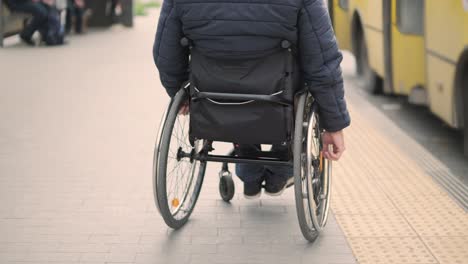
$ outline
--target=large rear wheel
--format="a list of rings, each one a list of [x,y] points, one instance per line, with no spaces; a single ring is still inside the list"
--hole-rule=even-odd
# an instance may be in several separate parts
[[[185,89],[181,89],[173,99],[167,111],[167,116],[163,118],[155,149],[154,164],[154,192],[156,204],[164,220],[169,227],[177,229],[183,226],[188,220],[194,208],[200,192],[206,168],[206,162],[201,162],[193,159],[193,155],[197,152],[201,151],[203,142],[199,140],[191,143],[189,139],[189,114],[185,115],[179,113],[180,109],[187,98]]]
[[[309,241],[313,243],[327,222],[330,203],[331,183],[331,162],[327,161],[321,153],[322,149],[321,130],[319,122],[319,117],[317,113],[317,105],[313,103],[313,98],[308,94],[302,94],[298,102],[296,117],[294,145],[294,172],[296,208],[298,219],[302,234]]]
[[[468,61],[465,67],[465,72],[462,76],[461,83],[461,87],[463,90],[463,107],[464,127],[463,131],[464,141],[464,151],[465,157],[467,157],[468,159],[468,92],[466,88],[467,86],[468,88]],[[465,87],[465,89],[462,88]]]

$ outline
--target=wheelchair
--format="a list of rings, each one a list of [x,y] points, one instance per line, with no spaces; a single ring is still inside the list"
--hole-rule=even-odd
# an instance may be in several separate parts
[[[304,238],[311,242],[315,240],[326,225],[330,204],[332,162],[323,157],[322,152],[323,147],[321,138],[323,131],[318,113],[319,108],[312,95],[305,88],[294,93],[294,100],[287,102],[281,101],[275,93],[267,95],[261,94],[252,94],[201,92],[192,83],[186,83],[171,100],[168,107],[161,120],[158,133],[154,152],[153,171],[153,187],[155,203],[166,224],[173,229],[178,229],[186,224],[195,207],[203,182],[208,162],[217,162],[223,164],[219,176],[219,190],[221,198],[226,202],[230,202],[235,192],[234,182],[228,168],[228,163],[262,164],[267,165],[292,165],[294,173],[293,182],[297,215],[300,228]],[[192,109],[192,102],[202,100],[209,104],[216,104],[222,110],[225,105],[233,106],[242,109],[249,103],[260,102],[259,107],[274,105],[289,104],[294,111],[287,112],[291,115],[290,136],[283,144],[288,146],[290,154],[286,157],[278,157],[267,151],[261,151],[255,156],[241,156],[233,152],[223,155],[213,155],[213,142],[219,141],[215,134],[207,138],[198,137],[191,135],[196,129],[194,124],[198,108]],[[187,115],[179,112],[190,101],[190,111]],[[232,143],[236,143],[236,130],[232,133]],[[283,45],[284,49],[291,53],[288,43]],[[210,129],[210,133],[217,133],[221,128]],[[230,142],[225,138],[220,138],[225,142]],[[254,142],[260,144],[265,144],[265,142]]]

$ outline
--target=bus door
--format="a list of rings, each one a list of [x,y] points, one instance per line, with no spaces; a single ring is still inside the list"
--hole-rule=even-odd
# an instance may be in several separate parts
[[[383,0],[383,4],[382,8],[383,12],[383,30],[384,38],[383,42],[384,46],[384,78],[383,89],[385,93],[392,93],[393,87],[392,59],[392,37],[391,39],[392,33],[392,24],[391,20],[392,16],[392,4],[393,0]]]
[[[349,0],[330,0],[328,1],[330,13],[332,17],[334,29],[338,42],[340,49],[345,50],[351,50],[351,28],[350,23],[351,25],[351,20],[349,12]]]
[[[424,30],[424,0],[384,0],[384,44],[384,48],[386,59],[386,63],[385,70],[386,74],[385,79],[388,79],[385,84],[387,91],[402,95],[410,95],[413,88],[422,88],[425,84],[425,53]]]

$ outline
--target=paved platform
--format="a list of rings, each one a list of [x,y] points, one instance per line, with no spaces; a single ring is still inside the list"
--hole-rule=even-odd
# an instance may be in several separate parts
[[[352,126],[346,131],[348,152],[341,162],[335,163],[332,207],[337,219],[347,238],[359,263],[468,263],[468,215],[437,182],[433,175],[451,174],[450,170],[434,156],[406,134],[355,90],[348,90],[348,101],[353,120]],[[352,73],[353,63],[344,65],[346,74]]]
[[[151,57],[151,46],[156,24],[156,13],[149,17],[136,19],[134,29],[113,28],[109,30],[72,38],[69,45],[57,48],[26,48],[9,39],[6,48],[0,50],[0,184],[0,263],[266,263],[315,263],[319,264],[384,263],[468,263],[468,216],[431,177],[433,171],[451,173],[437,159],[420,146],[361,96],[355,82],[349,76],[353,71],[353,60],[348,54],[344,63],[348,100],[354,123],[346,132],[348,150],[342,161],[334,166],[332,215],[326,230],[315,244],[307,244],[300,234],[296,217],[292,188],[279,198],[264,197],[251,202],[237,195],[230,205],[221,202],[217,189],[218,164],[210,164],[199,202],[189,224],[178,232],[167,228],[155,208],[152,195],[151,175],[154,140],[160,117],[167,104],[167,98],[160,85]],[[216,150],[223,152],[230,148],[220,144]],[[236,181],[238,194],[242,186]]]

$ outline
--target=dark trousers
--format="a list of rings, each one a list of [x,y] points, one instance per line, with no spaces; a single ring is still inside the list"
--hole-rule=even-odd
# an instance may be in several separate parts
[[[236,166],[236,173],[239,178],[244,182],[254,182],[259,180],[267,176],[286,178],[286,179],[293,175],[293,166],[271,165],[248,164],[238,163]],[[236,148],[237,155],[247,157],[255,157],[257,152],[261,149],[260,145],[241,145]],[[273,153],[279,158],[283,159],[287,159],[288,155],[288,147],[279,145],[273,145],[271,151]]]
[[[83,18],[84,10],[83,8],[80,8],[73,4],[73,5],[67,7],[66,14],[66,19],[65,30],[68,34],[71,30],[72,26],[72,19],[74,15],[75,17],[75,32],[78,33],[82,33]]]
[[[120,1],[118,0],[111,0],[111,12],[112,22],[114,23],[118,22],[115,20],[117,20],[117,16],[115,12],[115,10]]]
[[[21,12],[31,14],[33,17],[29,24],[26,26],[21,34],[22,37],[27,38],[31,38],[35,31],[39,30],[45,27],[47,22],[48,10],[43,4],[30,1],[24,1],[26,2],[14,3],[16,2],[10,3],[10,9],[15,12]]]

